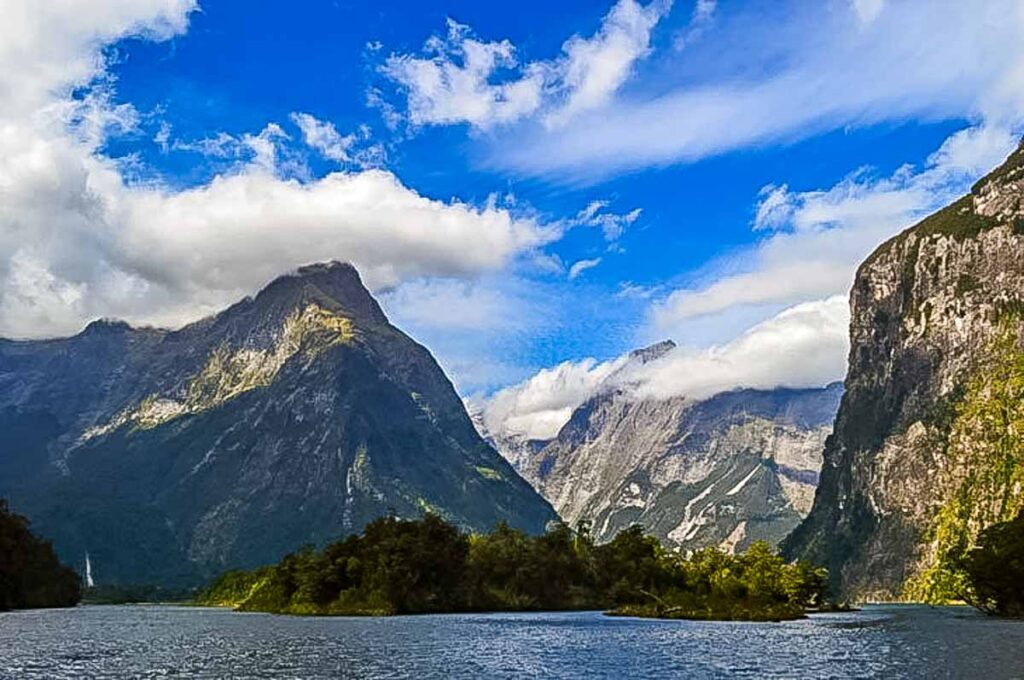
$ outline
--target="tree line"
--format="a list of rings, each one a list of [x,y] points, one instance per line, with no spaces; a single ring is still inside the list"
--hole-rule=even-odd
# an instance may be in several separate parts
[[[72,569],[60,563],[50,543],[36,536],[31,532],[26,518],[10,510],[5,500],[0,498],[0,611],[15,609],[74,606],[81,598],[81,583],[78,574]]]
[[[560,523],[542,535],[532,536],[501,523],[490,533],[469,535],[430,513],[417,521],[385,517],[368,524],[363,532],[317,550],[310,546],[284,557],[278,564],[249,571],[231,571],[221,576],[197,596],[198,604],[234,606],[241,610],[297,614],[374,615],[451,612],[604,609],[613,614],[703,619],[774,620],[801,618],[809,608],[821,607],[826,601],[827,572],[804,561],[789,565],[763,542],[753,543],[744,554],[734,555],[708,547],[686,556],[667,549],[637,526],[622,531],[609,543],[595,545],[585,522],[572,529]]]

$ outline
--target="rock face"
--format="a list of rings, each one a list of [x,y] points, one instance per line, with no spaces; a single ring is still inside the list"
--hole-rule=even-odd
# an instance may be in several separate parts
[[[517,465],[517,469],[552,503],[567,523],[589,520],[596,540],[610,540],[618,531],[638,523],[668,545],[686,550],[715,545],[739,551],[757,539],[778,543],[809,511],[821,461],[821,453],[843,390],[839,383],[821,389],[756,391],[744,390],[725,393],[699,402],[680,397],[669,399],[637,399],[610,375],[610,382],[621,386],[604,390],[578,408],[554,440],[548,443],[498,441],[499,450]],[[672,347],[657,346],[636,352],[630,361],[650,361]]]
[[[944,549],[955,543],[969,543],[982,525],[1016,511],[1021,505],[1019,435],[996,419],[979,428],[981,413],[1001,387],[996,374],[1015,375],[1024,306],[1024,145],[998,169],[977,183],[968,195],[878,248],[859,268],[851,294],[851,347],[845,395],[827,446],[821,480],[810,516],[783,546],[786,554],[828,564],[835,585],[848,596],[875,599],[934,595],[934,572]],[[984,441],[993,427],[1005,450],[999,454]],[[1021,405],[1019,399],[1001,411],[1008,414]]]
[[[42,341],[0,341],[0,491],[29,516],[40,533],[52,539],[64,559],[78,562],[88,550],[97,583],[140,582],[185,583],[224,569],[269,563],[307,542],[319,543],[354,531],[387,511],[410,517],[429,509],[464,527],[484,531],[500,520],[535,533],[556,516],[550,507],[477,433],[449,381],[426,349],[392,326],[350,265],[334,263],[304,267],[219,314],[176,331],[132,328],[121,322],[99,321],[72,338]]]

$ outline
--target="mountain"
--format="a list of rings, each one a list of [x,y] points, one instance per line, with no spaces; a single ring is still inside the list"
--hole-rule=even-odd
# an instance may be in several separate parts
[[[80,563],[88,550],[97,583],[187,583],[230,567],[247,567],[277,561],[284,552],[344,535],[388,512],[411,518],[429,510],[464,528],[484,531],[500,520],[535,533],[556,517],[549,505],[477,434],[457,394],[429,352],[391,325],[351,265],[332,263],[304,267],[220,313],[175,331],[131,327],[120,321],[96,321],[75,337],[40,341],[0,341],[0,495],[9,496],[66,560]]]
[[[571,525],[582,519],[589,520],[596,540],[609,540],[619,531],[637,522],[668,546],[691,549],[714,545],[737,551],[762,538],[775,545],[808,513],[821,463],[821,453],[843,390],[838,383],[819,389],[736,390],[702,400],[637,398],[628,377],[638,365],[656,360],[675,347],[669,342],[633,352],[628,361],[606,380],[607,386],[575,410],[555,439],[547,443],[524,441],[509,436],[492,438],[500,450]]]
[[[1012,517],[1024,504],[1024,356],[1021,351],[1024,318],[1024,144],[1003,165],[974,185],[972,192],[879,247],[859,268],[851,293],[851,346],[845,392],[826,451],[821,481],[810,516],[783,546],[788,556],[808,558],[828,565],[836,586],[849,596],[870,599],[912,598],[939,599],[956,591],[955,554],[971,544],[983,526]]]

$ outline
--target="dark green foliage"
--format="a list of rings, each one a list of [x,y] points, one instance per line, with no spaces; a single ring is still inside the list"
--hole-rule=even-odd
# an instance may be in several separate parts
[[[1017,318],[1024,317],[1024,300],[1017,298],[997,300],[994,305],[995,309],[995,322],[1000,322]]]
[[[990,229],[998,225],[998,221],[993,218],[976,213],[973,206],[973,195],[967,195],[921,221],[913,230],[918,236],[923,237],[934,234],[951,236],[956,239],[961,240],[974,237],[985,230]]]
[[[79,577],[74,571],[59,562],[49,542],[43,540],[30,533],[28,522],[24,517],[10,511],[5,501],[0,498],[0,611],[13,609],[74,606],[81,598],[81,587]]]
[[[827,573],[806,563],[787,564],[763,543],[755,543],[745,555],[733,556],[714,549],[702,550],[689,559],[664,550],[658,541],[636,526],[623,531],[607,544],[594,545],[586,522],[574,531],[562,524],[534,538],[503,523],[487,534],[467,536],[433,514],[419,520],[376,519],[361,534],[329,545],[319,552],[309,547],[286,556],[279,564],[250,572],[228,571],[197,597],[199,604],[236,606],[241,610],[299,614],[367,615],[435,612],[612,609],[616,614],[706,619],[775,620],[802,617],[806,609],[823,605]]]
[[[962,560],[961,567],[966,575],[969,592],[964,596],[971,604],[988,613],[1003,616],[1024,617],[1024,513],[1020,513],[1014,520],[993,525],[981,533],[977,547],[968,552]]]

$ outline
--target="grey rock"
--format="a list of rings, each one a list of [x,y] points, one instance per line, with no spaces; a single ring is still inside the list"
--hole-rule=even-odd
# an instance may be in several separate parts
[[[976,184],[970,194],[879,247],[859,268],[851,293],[851,346],[845,394],[825,453],[821,480],[810,516],[784,544],[786,555],[811,559],[828,566],[835,586],[846,596],[865,599],[897,599],[929,550],[927,531],[937,510],[949,499],[950,489],[939,480],[948,463],[940,416],[964,386],[998,330],[1000,319],[1015,318],[1005,312],[1024,309],[1024,144],[1002,166]]]
[[[306,543],[322,543],[354,531],[384,513],[416,517],[428,509],[467,529],[487,530],[500,520],[535,533],[556,517],[552,509],[476,432],[458,395],[429,352],[391,325],[350,265],[331,263],[304,267],[216,315],[174,331],[131,327],[122,322],[97,321],[75,337],[41,341],[0,341],[0,489],[69,562],[77,563],[88,549],[97,583],[192,583],[224,569],[269,563]]]

